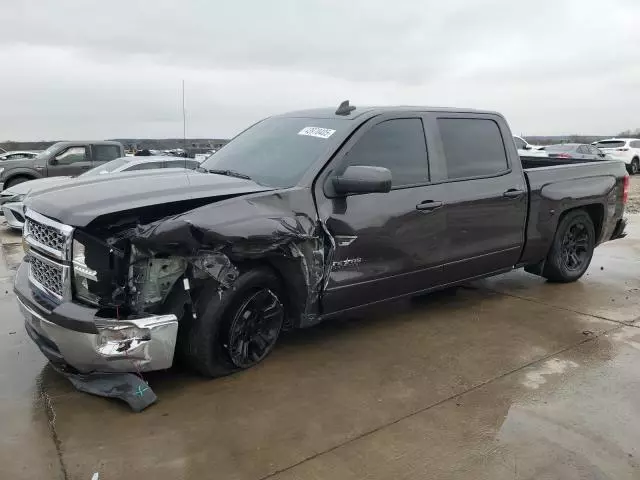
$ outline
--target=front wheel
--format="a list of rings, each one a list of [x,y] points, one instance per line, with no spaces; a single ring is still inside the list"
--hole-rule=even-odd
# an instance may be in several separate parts
[[[595,246],[595,228],[591,218],[584,210],[575,210],[566,214],[559,223],[552,245],[546,260],[542,276],[550,281],[563,283],[574,282],[583,276],[590,264]]]
[[[232,288],[220,291],[216,282],[212,281],[200,291],[195,303],[196,318],[190,322],[186,336],[185,354],[190,365],[204,375],[214,377],[224,376],[239,370],[250,368],[263,361],[275,346],[284,322],[285,312],[280,281],[273,272],[266,268],[257,268],[242,274]]]
[[[24,182],[32,180],[33,179],[28,177],[22,176],[18,176],[13,178],[6,182],[5,186],[4,184],[4,189],[7,189],[17,185]]]

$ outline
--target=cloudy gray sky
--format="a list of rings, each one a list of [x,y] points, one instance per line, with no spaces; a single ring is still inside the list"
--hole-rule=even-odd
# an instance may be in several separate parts
[[[182,136],[181,79],[186,80],[187,130],[191,137],[229,137],[247,124],[267,115],[293,109],[335,105],[347,97],[355,104],[403,104],[490,108],[506,114],[516,134],[612,133],[640,126],[640,0],[401,0],[393,2],[386,0],[237,0],[229,2],[186,0],[16,0],[0,2],[0,140]]]

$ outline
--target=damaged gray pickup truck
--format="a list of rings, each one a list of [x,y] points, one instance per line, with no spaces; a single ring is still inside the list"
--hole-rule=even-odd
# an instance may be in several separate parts
[[[629,183],[623,162],[608,161],[527,168],[527,157],[520,158],[504,117],[492,112],[452,109],[395,107],[356,109],[345,102],[337,109],[325,109],[297,112],[268,118],[247,129],[202,164],[200,170],[181,175],[145,172],[144,180],[134,173],[75,181],[28,199],[23,240],[27,254],[16,275],[15,288],[29,334],[53,364],[71,373],[140,372],[169,368],[177,355],[205,376],[220,376],[255,365],[269,354],[283,330],[311,326],[333,315],[379,302],[430,291],[522,267],[555,282],[574,282],[585,273],[597,244],[624,236],[623,212]]]

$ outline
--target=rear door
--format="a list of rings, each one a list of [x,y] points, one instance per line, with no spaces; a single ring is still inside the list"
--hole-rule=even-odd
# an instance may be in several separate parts
[[[91,144],[93,167],[99,166],[105,163],[115,159],[123,156],[121,149],[118,145],[106,144]]]
[[[335,240],[335,253],[323,299],[324,313],[331,313],[404,295],[412,292],[429,288],[441,282],[445,220],[443,212],[433,201],[429,204],[430,196],[428,158],[422,117],[418,114],[404,115],[383,115],[370,120],[352,136],[316,183],[315,192],[320,217]],[[374,193],[334,198],[327,197],[325,184],[351,164],[384,167],[391,171],[393,180],[392,190],[387,193]]]
[[[86,145],[71,145],[66,147],[49,160],[48,171],[48,176],[76,176],[91,168],[90,150]]]
[[[527,186],[520,164],[513,165],[510,160],[519,158],[505,122],[497,116],[477,114],[435,114],[434,128],[439,131],[439,141],[442,181],[437,187],[442,190],[447,227],[446,236],[444,275],[445,283],[455,282],[508,268],[518,263],[523,245],[527,212]]]

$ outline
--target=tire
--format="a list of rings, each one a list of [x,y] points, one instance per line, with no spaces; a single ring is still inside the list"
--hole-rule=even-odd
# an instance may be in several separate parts
[[[21,183],[32,180],[33,179],[25,176],[18,176],[12,178],[6,182],[3,188],[6,189],[10,188]]]
[[[630,174],[631,175],[635,175],[639,173],[640,173],[640,159],[636,158],[634,158],[631,163],[628,170]]]
[[[281,283],[275,274],[267,268],[259,267],[244,273],[239,277],[233,287],[219,293],[217,281],[208,282],[199,293],[194,303],[195,319],[190,320],[184,339],[183,352],[188,364],[194,369],[203,375],[211,377],[220,377],[255,366],[267,357],[274,347],[284,323],[285,313]]]
[[[575,210],[567,213],[561,220],[558,225],[551,248],[547,256],[542,276],[552,282],[565,283],[574,282],[583,276],[590,264],[595,246],[595,228],[591,217],[583,210]]]

